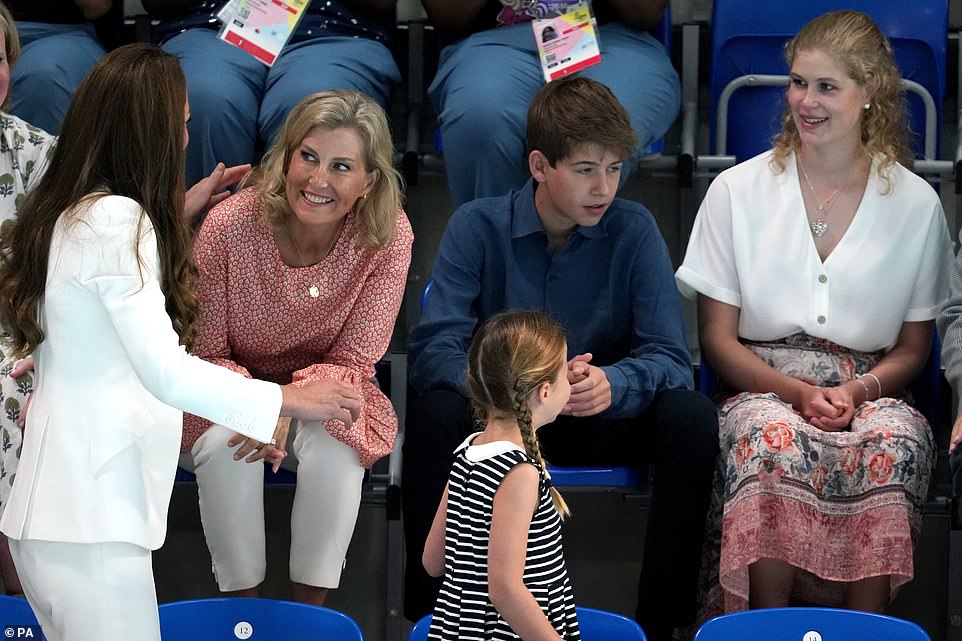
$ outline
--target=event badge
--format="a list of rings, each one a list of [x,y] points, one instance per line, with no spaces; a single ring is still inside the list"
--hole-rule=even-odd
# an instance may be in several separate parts
[[[564,13],[556,17],[535,20],[531,22],[537,44],[544,77],[547,82],[575,72],[600,62],[601,58],[597,27],[589,3],[581,3],[571,7]]]
[[[244,50],[268,66],[272,65],[293,33],[310,0],[229,0],[216,16],[224,25],[219,34],[219,38]]]

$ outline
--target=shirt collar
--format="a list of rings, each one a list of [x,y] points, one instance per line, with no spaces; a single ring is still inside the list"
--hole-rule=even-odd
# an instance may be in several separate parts
[[[545,232],[535,206],[534,178],[529,178],[525,185],[519,190],[512,194],[512,211],[511,238],[520,238],[538,232]],[[608,216],[607,211],[598,224],[591,227],[577,226],[574,231],[587,238],[599,238],[607,236],[606,228]]]

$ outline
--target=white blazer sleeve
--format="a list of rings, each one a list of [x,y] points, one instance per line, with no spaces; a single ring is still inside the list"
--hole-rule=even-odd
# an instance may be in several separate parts
[[[83,230],[71,235],[83,246],[74,248],[81,253],[78,281],[98,297],[107,313],[132,367],[144,388],[163,403],[208,419],[261,441],[268,441],[272,438],[282,403],[282,394],[278,385],[258,380],[252,380],[188,354],[181,344],[165,308],[165,298],[158,281],[159,265],[156,237],[150,223],[133,200],[109,195],[101,199],[78,224]],[[139,262],[135,250],[135,240],[139,233]]]

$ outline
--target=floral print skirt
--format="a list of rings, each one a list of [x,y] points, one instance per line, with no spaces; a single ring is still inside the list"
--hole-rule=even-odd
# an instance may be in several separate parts
[[[9,356],[10,349],[5,335],[0,334],[0,407],[2,411],[0,415],[0,515],[11,492],[20,456],[22,441],[22,433],[17,421],[31,391],[33,383],[33,373],[29,372],[16,379],[8,376],[18,360]]]
[[[798,568],[792,597],[804,602],[833,606],[843,605],[845,583],[874,576],[891,576],[891,595],[913,576],[913,542],[920,524],[920,509],[925,499],[936,454],[933,437],[926,419],[903,399],[884,398],[859,405],[848,431],[824,432],[811,425],[773,393],[741,393],[724,400],[720,409],[720,455],[709,518],[702,575],[702,617],[748,608],[749,565],[763,558],[780,559]],[[782,373],[823,386],[840,385],[871,369],[883,353],[859,353],[807,335],[796,335],[775,343],[745,343],[757,356]]]

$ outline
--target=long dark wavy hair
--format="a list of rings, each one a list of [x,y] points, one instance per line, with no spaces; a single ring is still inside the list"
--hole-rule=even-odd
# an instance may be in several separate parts
[[[13,351],[19,357],[30,353],[45,339],[38,311],[44,295],[52,234],[60,216],[75,216],[84,206],[108,193],[134,199],[143,208],[138,233],[148,219],[154,230],[160,259],[160,284],[166,298],[166,309],[183,344],[190,346],[197,305],[192,286],[197,271],[190,259],[190,230],[184,218],[184,110],[186,102],[186,81],[177,59],[156,46],[138,43],[121,47],[101,58],[81,83],[66,113],[56,151],[44,176],[25,201],[14,224],[6,229],[0,242],[0,322],[9,334]]]

